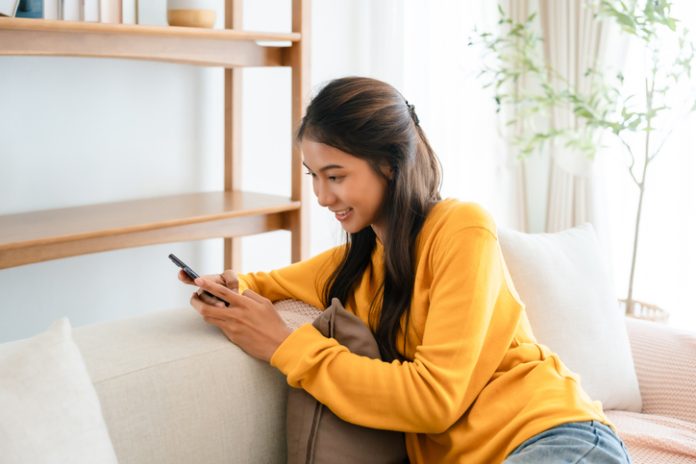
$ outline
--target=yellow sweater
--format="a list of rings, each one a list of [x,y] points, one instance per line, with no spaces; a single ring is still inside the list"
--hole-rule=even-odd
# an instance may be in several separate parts
[[[290,335],[274,353],[270,363],[286,375],[290,386],[304,389],[346,421],[368,427],[404,431],[411,463],[499,463],[523,441],[553,426],[572,421],[595,419],[608,424],[599,402],[593,402],[582,389],[577,379],[547,347],[536,344],[524,308],[512,284],[501,253],[493,221],[479,206],[446,199],[432,209],[418,238],[416,274],[405,353],[408,362],[385,362],[355,355],[332,339],[324,337],[310,324],[304,325]],[[341,255],[340,247],[279,270],[240,276],[240,290],[250,288],[273,301],[289,298],[301,300],[322,308],[321,288]],[[372,261],[353,297],[343,304],[367,324],[369,306],[383,278],[383,247],[378,242]],[[399,350],[403,347],[403,332],[398,339]]]

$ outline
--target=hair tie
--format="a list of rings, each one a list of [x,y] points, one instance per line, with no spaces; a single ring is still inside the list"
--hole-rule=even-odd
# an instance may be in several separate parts
[[[413,104],[409,104],[409,103],[406,99],[405,101],[406,105],[413,120],[416,126],[420,125],[419,124],[419,119],[415,111],[415,107]]]

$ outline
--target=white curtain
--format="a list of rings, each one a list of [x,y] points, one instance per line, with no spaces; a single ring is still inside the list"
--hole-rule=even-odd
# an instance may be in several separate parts
[[[495,107],[492,94],[482,89],[482,83],[477,76],[481,69],[480,50],[467,46],[475,27],[493,30],[498,19],[497,4],[488,0],[446,0],[436,1],[417,0],[406,2],[399,0],[371,1],[369,16],[370,36],[368,52],[370,56],[367,74],[394,84],[414,105],[422,125],[442,163],[444,174],[442,195],[478,203],[491,212],[500,226],[523,229],[525,213],[519,188],[518,163],[508,157],[505,144],[497,130]]]
[[[492,212],[500,224],[533,232],[558,230],[587,220],[594,224],[613,258],[614,277],[619,295],[623,296],[630,258],[630,241],[634,217],[635,190],[625,172],[624,159],[615,155],[622,147],[613,147],[598,154],[594,162],[554,147],[553,164],[549,166],[547,157],[534,156],[521,164],[517,163],[500,134],[500,121],[495,113],[490,94],[483,90],[476,76],[481,68],[479,52],[466,45],[473,29],[494,30],[498,19],[497,2],[488,0],[449,0],[437,1],[363,0],[365,27],[359,33],[364,67],[360,72],[394,83],[412,102],[434,147],[442,161],[445,173],[443,194],[481,203]],[[640,250],[636,298],[662,305],[672,313],[672,320],[688,322],[696,328],[696,318],[690,290],[696,280],[696,247],[690,237],[696,236],[696,159],[696,120],[696,116],[686,123],[682,132],[674,134],[659,161],[651,170],[645,209],[645,220]],[[547,45],[546,58],[578,91],[588,84],[582,71],[592,64],[610,63],[619,68],[626,53],[625,44],[619,43],[615,32],[596,22],[582,0],[507,0],[508,11],[520,22],[532,11],[538,11]],[[689,0],[674,2],[690,10],[677,15],[696,32],[696,9]],[[556,114],[555,123],[574,128],[577,123],[569,112]],[[626,68],[625,75],[630,77],[632,68]]]
[[[537,228],[532,219],[530,228],[529,215],[538,216],[536,212],[543,205],[537,205],[533,204],[535,196],[530,196],[530,191],[528,188],[528,184],[531,178],[530,167],[532,172],[539,163],[528,160],[519,160],[514,168],[515,173],[517,194],[516,199],[516,205],[517,209],[520,213],[518,219],[518,230],[530,232]],[[505,0],[505,8],[512,20],[516,23],[524,23],[530,13],[530,2],[526,0]],[[515,93],[524,93],[524,88],[534,84],[527,81],[524,76],[515,83],[516,86]],[[520,136],[520,132],[524,130],[524,126],[519,119],[515,118],[518,122],[511,128],[506,129],[515,131],[515,135]],[[512,143],[507,144],[508,156],[511,160],[517,157],[517,151]],[[508,140],[512,139],[508,136]]]
[[[546,62],[561,75],[567,84],[555,80],[554,86],[568,85],[579,93],[589,92],[591,82],[584,72],[589,68],[602,69],[604,62],[604,52],[609,47],[611,23],[599,21],[585,0],[539,0],[539,9],[544,41],[544,54]],[[594,163],[581,153],[557,143],[549,146],[550,154],[546,219],[546,232],[556,232],[586,222],[592,222],[602,237],[606,234],[606,212],[600,209],[599,195]],[[552,116],[551,127],[580,129],[582,123],[576,119],[570,108],[559,108]]]

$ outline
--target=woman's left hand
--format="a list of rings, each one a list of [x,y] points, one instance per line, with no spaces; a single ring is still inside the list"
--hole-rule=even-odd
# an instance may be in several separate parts
[[[210,304],[202,299],[197,293],[193,294],[190,301],[192,306],[199,312],[205,321],[220,328],[228,338],[251,356],[269,362],[272,355],[291,332],[274,307],[271,301],[250,290],[240,294],[224,286],[206,279],[197,278],[194,283],[200,287],[228,302],[230,306],[226,307],[221,302]]]

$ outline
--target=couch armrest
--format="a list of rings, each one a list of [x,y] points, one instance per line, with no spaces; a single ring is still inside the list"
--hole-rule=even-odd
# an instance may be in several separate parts
[[[696,350],[696,334],[662,324],[630,318],[626,318],[626,322],[642,398],[643,413],[672,417],[696,423]]]
[[[264,463],[285,462],[285,409],[287,386],[284,376],[271,366],[251,358],[234,345],[215,327],[205,323],[197,313],[190,309],[157,311],[140,316],[74,329],[75,340],[80,349],[100,400],[103,413],[119,462],[133,464],[156,463],[179,464]]]

